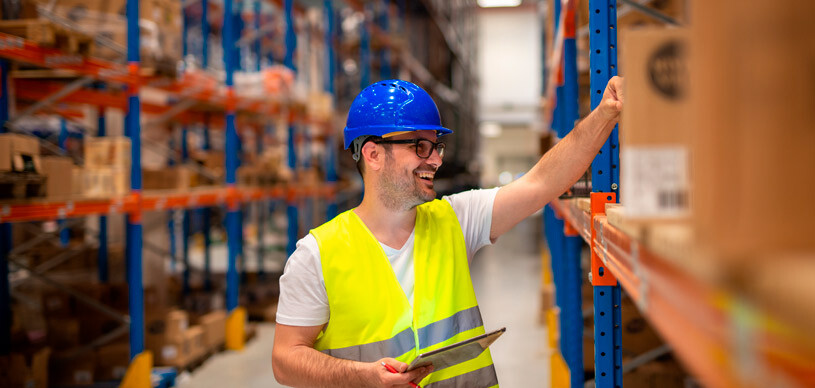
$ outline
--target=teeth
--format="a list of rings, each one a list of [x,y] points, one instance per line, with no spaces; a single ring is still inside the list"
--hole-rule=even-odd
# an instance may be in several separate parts
[[[425,172],[421,172],[416,174],[421,178],[423,178],[432,179],[434,175],[433,173]]]

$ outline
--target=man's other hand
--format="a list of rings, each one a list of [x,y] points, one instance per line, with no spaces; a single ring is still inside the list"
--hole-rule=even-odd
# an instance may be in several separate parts
[[[375,387],[400,388],[410,388],[409,382],[417,384],[433,371],[433,366],[428,366],[419,368],[406,372],[408,364],[396,360],[392,358],[384,358],[370,364],[374,377],[373,381]],[[382,363],[389,365],[400,373],[391,373]]]
[[[615,121],[619,120],[619,115],[623,108],[624,98],[624,81],[622,77],[614,76],[609,81],[605,89],[599,108],[600,113],[604,119]]]

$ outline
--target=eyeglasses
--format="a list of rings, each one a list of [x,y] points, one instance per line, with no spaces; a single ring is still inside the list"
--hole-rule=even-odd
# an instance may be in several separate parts
[[[416,155],[422,159],[426,159],[430,157],[434,148],[438,153],[440,158],[444,156],[445,144],[442,142],[435,142],[425,139],[417,139],[393,140],[375,140],[374,143],[379,144],[412,144],[415,148]]]

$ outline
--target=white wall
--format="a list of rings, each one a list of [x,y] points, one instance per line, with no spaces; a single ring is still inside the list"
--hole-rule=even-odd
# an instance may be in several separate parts
[[[478,14],[479,28],[478,59],[480,82],[479,99],[479,121],[497,124],[500,129],[498,134],[493,133],[491,137],[481,136],[479,158],[481,166],[481,187],[491,187],[499,184],[498,176],[503,172],[508,172],[514,176],[531,168],[539,157],[539,134],[533,130],[535,122],[538,118],[542,72],[541,57],[541,27],[535,5],[525,5],[515,8],[481,9]]]
[[[534,118],[541,92],[540,88],[542,75],[541,58],[540,25],[535,7],[527,5],[515,8],[481,9],[478,13],[479,29],[478,58],[480,81],[480,120],[522,122],[531,122]]]

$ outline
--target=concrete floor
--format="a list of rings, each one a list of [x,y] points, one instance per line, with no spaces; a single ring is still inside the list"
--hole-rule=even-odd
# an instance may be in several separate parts
[[[540,292],[540,216],[535,216],[524,221],[500,239],[495,245],[483,248],[474,259],[471,273],[487,331],[506,326],[507,331],[491,348],[499,380],[503,387],[545,387],[550,386],[548,352],[546,345],[547,329],[538,323],[538,315]],[[214,356],[193,373],[180,376],[178,382],[180,388],[220,388],[224,387],[247,388],[266,388],[283,387],[274,380],[271,365],[271,351],[273,346],[274,324],[264,324],[259,327],[258,336],[241,352],[225,352]]]

